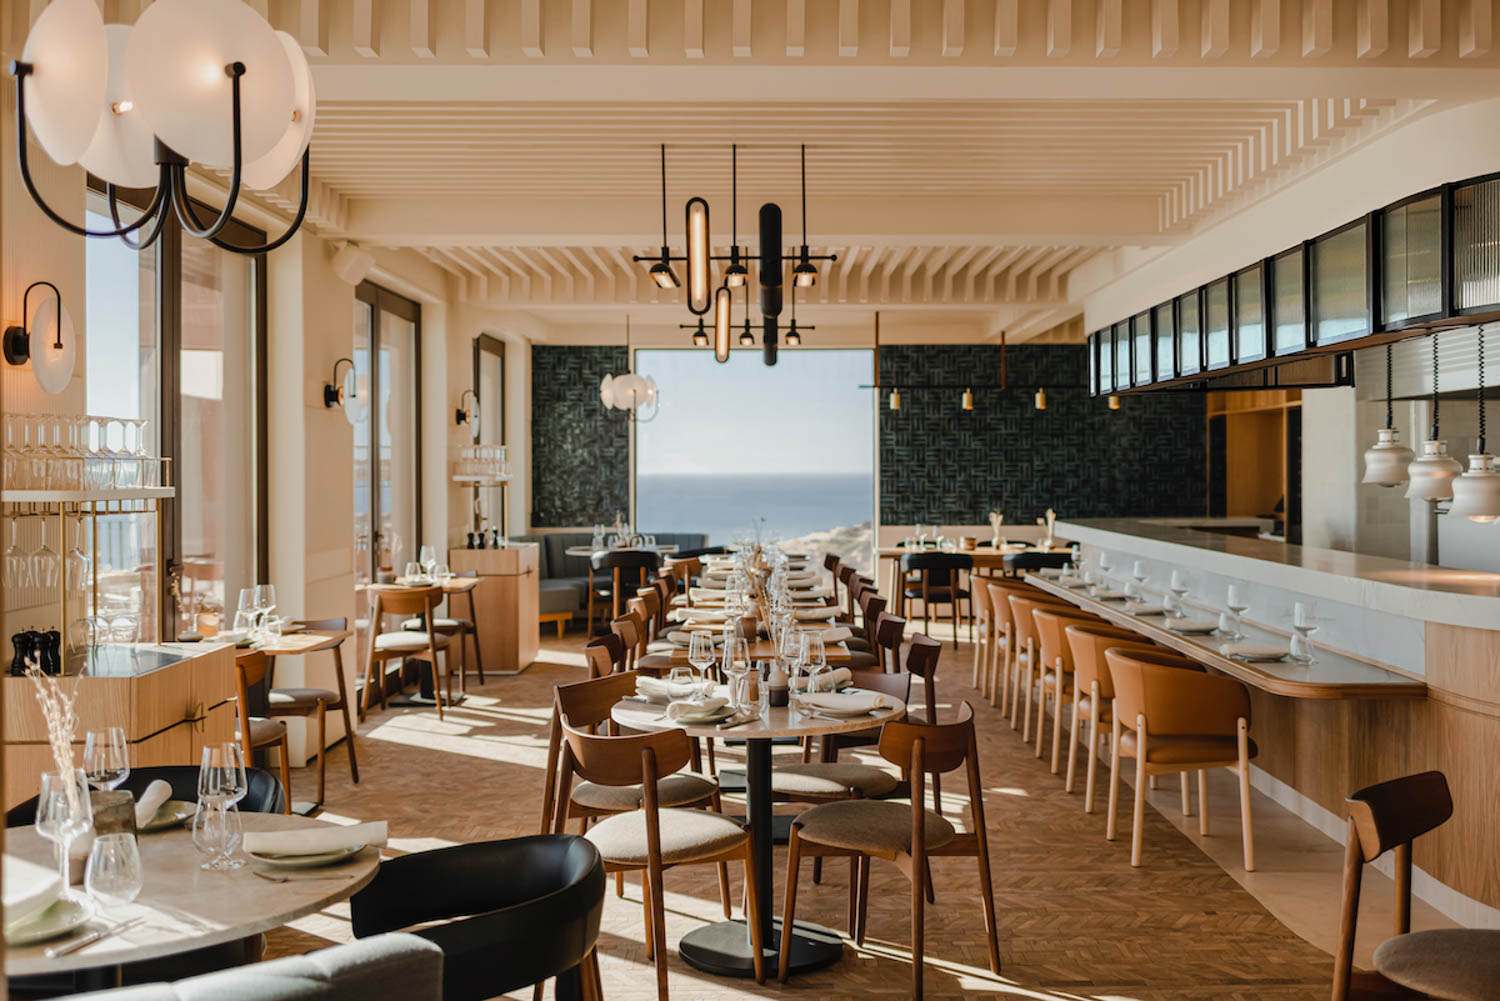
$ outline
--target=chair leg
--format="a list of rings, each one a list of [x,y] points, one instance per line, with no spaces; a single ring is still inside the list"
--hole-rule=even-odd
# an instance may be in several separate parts
[[[1030,642],[1028,642],[1028,654],[1027,663],[1022,676],[1023,693],[1022,732],[1023,743],[1030,743],[1032,723],[1032,697],[1034,688],[1032,651]]]
[[[927,873],[926,858],[918,859],[913,858],[911,867],[912,879],[911,911],[912,996],[913,1001],[922,1001],[923,996],[924,934]]]
[[[1191,800],[1189,783],[1190,777],[1187,771],[1179,772],[1180,784],[1180,790],[1182,810],[1184,817],[1191,816]]]
[[[959,649],[959,599],[954,595],[950,603],[950,620],[953,631],[953,643],[955,651]]]
[[[470,620],[475,624],[469,631],[473,640],[478,680],[482,686],[485,682],[483,667],[482,652],[478,627],[478,620],[475,608],[475,604],[472,592],[469,593],[469,602]],[[558,623],[558,636],[562,637],[564,621],[560,619]]]
[[[852,940],[857,934],[859,895],[859,866],[860,856],[852,854],[849,858],[849,891],[848,920],[849,936]]]
[[[604,1001],[604,995],[598,957],[597,947],[590,951],[587,974],[587,978],[591,986],[592,1001]]]
[[[290,779],[289,754],[288,744],[284,736],[279,745],[280,753],[280,774],[285,796],[285,804],[284,813],[290,815],[292,811],[292,799]]]
[[[980,667],[982,643],[974,645],[974,652],[972,670],[971,687],[980,690]]]
[[[646,948],[646,957],[648,961],[654,961],[657,953],[655,947],[654,926],[649,875],[646,871],[642,869],[642,901]]]
[[[317,705],[317,723],[318,745],[317,751],[318,777],[317,802],[321,805],[325,800],[326,758],[326,704],[320,699]]]
[[[1200,769],[1197,771],[1199,823],[1200,835],[1206,837],[1209,833],[1209,822],[1207,804],[1207,790],[1206,769]]]
[[[984,845],[977,855],[980,885],[982,896],[981,900],[988,943],[991,972],[999,974],[1001,965],[998,949],[998,923],[994,900],[989,858]]]
[[[726,920],[732,918],[732,908],[727,863],[721,862],[717,864],[718,874],[718,880],[723,913]]]
[[[790,951],[793,935],[788,932],[794,927],[797,887],[801,856],[801,843],[797,827],[793,824],[788,845],[788,853],[786,886],[783,910],[783,927],[780,944],[778,972],[778,980],[784,982],[789,972]]]
[[[858,929],[855,939],[857,945],[862,946],[865,939],[867,924],[870,863],[870,856],[863,855],[859,857],[860,867],[860,879]]]
[[[543,1001],[543,996],[545,984],[545,980],[534,984],[532,995],[533,1001]]]
[[[1117,822],[1120,758],[1119,754],[1121,729],[1118,714],[1114,713],[1111,723],[1110,756],[1110,785],[1108,799],[1108,813],[1106,823],[1106,840],[1115,841],[1117,834]]]
[[[374,680],[376,673],[376,662],[372,659],[366,666],[363,691],[359,713],[361,719],[370,710],[374,687]],[[383,681],[384,666],[382,661],[379,666],[379,672]]]
[[[1077,688],[1075,683],[1071,705],[1069,732],[1069,748],[1065,779],[1065,792],[1071,794],[1075,787],[1076,763],[1076,754],[1081,734],[1079,712],[1078,708],[1079,698]]]
[[[1046,708],[1048,696],[1048,688],[1045,677],[1044,671],[1038,671],[1038,698],[1036,710],[1036,729],[1035,738],[1034,757],[1040,759],[1043,753],[1043,749],[1046,719]]]
[[[1251,817],[1251,806],[1249,772],[1248,735],[1248,719],[1239,718],[1237,728],[1238,754],[1238,773],[1241,807],[1242,833],[1245,871],[1255,871],[1253,835]]]
[[[625,884],[623,871],[618,871],[615,873],[616,879],[616,893],[618,898],[624,899]]]
[[[1088,752],[1086,764],[1085,813],[1091,815],[1094,811],[1094,802],[1099,754],[1099,703],[1098,684],[1092,685],[1088,733]]]
[[[1132,821],[1131,862],[1132,867],[1139,867],[1141,863],[1143,839],[1144,805],[1146,786],[1147,736],[1143,717],[1137,720],[1137,742],[1136,779]]]
[[[760,916],[762,907],[771,906],[769,902],[760,900],[756,891],[757,882],[755,858],[751,846],[747,843],[745,847],[745,871],[747,907],[746,919],[750,930],[753,956],[752,962],[756,982],[762,985],[765,981],[764,958],[764,943],[760,933],[761,923]],[[792,917],[788,911],[783,941],[789,943],[791,939]]]
[[[358,764],[355,744],[356,740],[355,728],[351,723],[349,711],[349,699],[346,692],[340,649],[336,646],[333,650],[337,687],[340,697],[340,711],[342,715],[349,758],[352,784],[359,784]]]
[[[822,856],[815,856],[813,859],[813,884],[821,884],[822,876]]]
[[[1060,768],[1061,735],[1063,727],[1064,682],[1065,678],[1064,674],[1059,666],[1053,701],[1054,713],[1050,768],[1051,773],[1055,775],[1059,773]],[[1076,737],[1076,719],[1069,733]]]

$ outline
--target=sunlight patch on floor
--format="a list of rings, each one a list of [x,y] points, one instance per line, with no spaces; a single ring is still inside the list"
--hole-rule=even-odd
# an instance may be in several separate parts
[[[575,667],[588,668],[587,656],[581,652],[575,652],[544,648],[539,650],[538,657],[533,666],[550,665],[568,667]]]
[[[404,726],[394,720],[378,726],[364,736],[364,740],[375,740],[434,751],[540,769],[546,768],[547,748],[545,739],[536,737],[498,737],[470,733],[468,727],[457,730],[440,731],[431,726]],[[436,720],[425,721],[435,725]]]

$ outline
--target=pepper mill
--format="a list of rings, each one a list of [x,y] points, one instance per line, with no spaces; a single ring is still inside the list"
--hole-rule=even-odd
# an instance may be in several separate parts
[[[41,668],[44,674],[53,675],[62,675],[61,644],[61,636],[58,630],[52,629],[38,635],[38,652]]]
[[[13,647],[13,659],[10,669],[10,674],[14,676],[20,676],[24,675],[28,661],[35,652],[35,633],[31,631],[24,631],[12,635],[11,640]]]

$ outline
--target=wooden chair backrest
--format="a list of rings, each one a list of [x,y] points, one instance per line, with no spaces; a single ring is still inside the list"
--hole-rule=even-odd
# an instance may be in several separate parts
[[[937,700],[935,688],[935,677],[942,648],[941,642],[924,635],[913,636],[907,653],[906,664],[909,673],[922,679],[925,704],[927,708],[927,722],[937,722]]]
[[[854,685],[858,688],[869,691],[873,691],[899,699],[904,703],[908,703],[910,699],[910,686],[912,675],[904,671],[897,673],[885,673],[872,669],[856,669],[851,672],[854,677]]]
[[[1105,653],[1110,647],[1132,652],[1149,652],[1156,647],[1139,635],[1118,627],[1099,623],[1095,624],[1067,624],[1064,629],[1075,669],[1075,682],[1080,693],[1090,691],[1094,683],[1098,682],[1100,698],[1111,700],[1114,696],[1114,687]]]
[[[1012,617],[1012,635],[1018,647],[1024,647],[1028,639],[1036,642],[1039,638],[1036,631],[1036,625],[1033,613],[1036,608],[1063,609],[1077,607],[1062,603],[1040,600],[1024,594],[1010,593],[1007,597]]]
[[[590,640],[585,647],[585,654],[592,677],[600,677],[625,669],[626,648],[620,636],[612,632]]]
[[[638,589],[636,598],[631,600],[631,606],[641,611],[647,628],[648,639],[655,638],[658,632],[661,609],[661,599],[660,594],[654,586]]]
[[[674,729],[652,733],[611,736],[594,735],[574,726],[566,715],[561,721],[569,752],[563,766],[588,781],[607,786],[654,785],[656,781],[685,767],[691,758],[691,742],[685,731]]]
[[[926,773],[947,773],[965,764],[975,745],[972,707],[965,701],[955,722],[937,724],[913,721],[909,719],[884,723],[880,734],[878,750],[882,757],[904,769]],[[919,770],[912,754],[920,742],[922,760]]]
[[[825,553],[823,562],[824,568],[832,573],[837,577],[837,573],[840,563],[839,558],[836,554],[830,553]]]
[[[268,657],[260,651],[250,651],[236,655],[235,661],[240,700],[242,706],[248,705],[246,698],[249,688],[260,683],[265,679],[268,669]]]
[[[867,634],[873,639],[882,668],[889,671],[901,671],[901,655],[900,650],[904,637],[906,622],[904,618],[882,611],[877,613],[874,620],[873,633]]]
[[[977,623],[988,624],[993,612],[993,605],[988,588],[983,578],[976,575],[971,579],[970,588],[973,617]]]
[[[626,614],[611,621],[610,626],[612,633],[620,639],[626,651],[627,658],[640,647],[643,639],[643,634],[637,617],[628,612]]]
[[[609,721],[612,708],[623,698],[635,695],[638,672],[627,671],[610,674],[602,677],[555,687],[554,692],[555,711],[570,721],[573,726],[592,732],[601,724]]]
[[[1054,668],[1061,658],[1063,671],[1071,673],[1075,668],[1071,649],[1064,634],[1064,629],[1069,625],[1083,623],[1096,623],[1103,622],[1097,616],[1079,609],[1070,610],[1046,607],[1033,607],[1032,616],[1037,635],[1041,663],[1048,668]]]
[[[370,589],[375,594],[376,602],[372,620],[378,634],[381,615],[426,616],[444,599],[443,590],[440,586],[417,587],[401,587],[375,586]]]

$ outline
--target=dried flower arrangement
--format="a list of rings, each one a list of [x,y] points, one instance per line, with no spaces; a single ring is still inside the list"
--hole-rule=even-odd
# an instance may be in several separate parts
[[[47,726],[48,739],[55,767],[60,775],[66,777],[74,770],[73,744],[78,722],[75,710],[78,678],[72,679],[65,689],[62,677],[47,676],[40,670],[36,657],[27,660],[25,675],[31,680]],[[64,782],[70,809],[76,813],[79,808],[77,784],[73,782]]]

